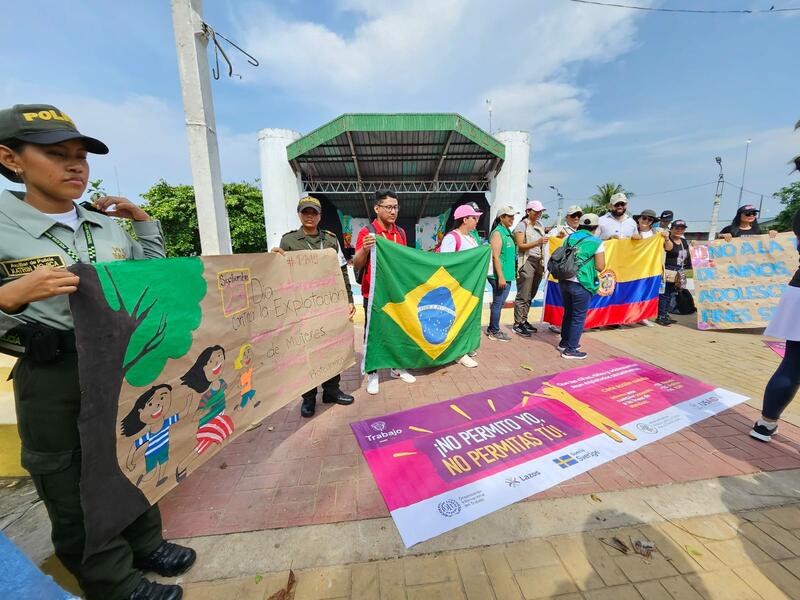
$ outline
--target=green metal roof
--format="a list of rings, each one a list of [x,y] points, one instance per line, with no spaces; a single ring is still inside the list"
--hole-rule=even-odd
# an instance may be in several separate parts
[[[505,160],[505,147],[501,142],[460,115],[453,113],[401,113],[397,114],[377,113],[345,114],[324,125],[289,145],[287,149],[288,159],[291,161],[347,132],[412,132],[455,131],[501,160]]]

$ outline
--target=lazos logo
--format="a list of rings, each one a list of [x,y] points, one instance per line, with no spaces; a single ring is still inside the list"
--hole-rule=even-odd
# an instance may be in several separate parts
[[[447,517],[451,517],[460,513],[461,511],[461,506],[459,502],[453,499],[447,499],[447,500],[440,502],[437,507],[439,513],[443,516]]]
[[[644,422],[641,422],[636,425],[636,428],[640,431],[650,434],[654,434],[658,433],[658,429],[656,427]]]
[[[371,424],[372,429],[373,429],[378,432],[383,432],[385,428],[385,422],[381,421],[376,421]]]

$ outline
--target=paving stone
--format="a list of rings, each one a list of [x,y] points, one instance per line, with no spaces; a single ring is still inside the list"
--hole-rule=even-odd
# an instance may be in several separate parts
[[[672,600],[672,597],[662,585],[659,581],[648,581],[635,584],[635,587],[644,600]]]
[[[646,560],[641,556],[637,554],[628,555],[613,559],[616,564],[624,573],[627,578],[634,583],[677,575],[677,571],[661,554],[653,553],[650,559]]]
[[[257,577],[253,576],[220,581],[183,584],[185,600],[218,600],[222,598],[228,598],[240,600],[262,600],[285,586],[288,579],[288,570],[287,572],[275,573]]]
[[[706,572],[684,575],[685,579],[705,598],[725,600],[760,600],[755,591],[747,585],[730,570]]]
[[[800,578],[800,557],[795,559],[791,559],[781,562],[782,566],[790,572],[796,577]]]
[[[498,547],[491,547],[481,551],[480,553],[497,600],[522,600],[523,597],[518,584],[506,559],[502,548]]]
[[[623,585],[628,583],[628,579],[615,563],[614,558],[609,556],[604,549],[604,545],[595,538],[588,535],[583,536],[584,549],[590,563],[593,568],[600,576],[606,585],[610,586]]]
[[[657,551],[680,573],[686,573],[695,572],[703,568],[687,552],[684,548],[662,530],[653,526],[640,526],[638,529],[642,536],[655,543]],[[621,556],[621,553],[616,552],[616,556]]]
[[[507,561],[512,570],[516,571],[560,564],[558,556],[553,548],[547,541],[534,539],[505,545],[504,553]]]
[[[351,596],[352,600],[374,600],[379,597],[379,578],[378,565],[375,563],[366,563],[351,566]]]
[[[396,559],[394,560],[382,561],[378,563],[379,573],[380,600],[406,600],[404,577],[403,559]]]
[[[734,572],[760,595],[764,600],[784,600],[788,597],[794,600],[800,597],[800,581],[783,568],[777,563],[766,563],[761,565],[752,565],[735,569]]]
[[[327,567],[298,572],[295,600],[325,600],[349,596],[351,589],[351,570],[347,567]]]
[[[747,539],[743,537],[738,537],[734,539],[717,542],[706,542],[705,547],[721,560],[726,566],[731,567],[746,566],[753,562],[768,562],[771,558]]]
[[[714,554],[704,547],[701,541],[677,526],[671,523],[661,523],[654,525],[655,529],[662,531],[677,543],[678,547],[684,551],[690,559],[694,561],[700,566],[700,570],[706,570],[711,571],[725,568],[724,563],[717,558]],[[687,549],[690,548],[695,552],[690,554]]]
[[[533,600],[543,598],[548,598],[577,591],[577,587],[565,569],[560,565],[535,568],[516,572],[515,577],[526,600]]]
[[[601,577],[593,568],[586,555],[583,544],[580,538],[570,536],[566,537],[552,538],[551,542],[565,567],[576,583],[580,590],[595,589],[605,587],[605,583]]]
[[[470,550],[456,553],[455,557],[458,568],[466,595],[468,600],[493,600],[495,596],[492,590],[490,581],[480,554],[477,550]]]
[[[459,577],[457,565],[455,559],[452,555],[427,555],[416,557],[406,557],[404,561],[405,585],[411,586],[442,582],[459,581]]]
[[[791,530],[800,529],[800,509],[796,506],[788,506],[779,508],[771,509],[764,511],[764,514],[784,529]]]
[[[795,556],[800,556],[800,539],[794,534],[777,525],[771,521],[764,522],[760,521],[755,523],[756,526],[788,550]]]
[[[602,589],[583,591],[584,597],[588,600],[642,600],[642,597],[633,585],[627,584],[628,585],[610,587]]]
[[[458,582],[448,582],[446,583],[440,583],[411,587],[407,588],[407,594],[408,600],[464,600],[465,597]]]
[[[661,585],[666,589],[670,596],[675,600],[703,600],[703,596],[696,590],[681,576],[674,576],[676,577],[665,578],[660,580]]]
[[[780,543],[772,536],[767,533],[760,527],[753,523],[743,523],[739,528],[739,532],[756,545],[773,559],[778,560],[792,558],[796,555]],[[780,527],[774,526],[776,530],[783,531]],[[796,540],[798,546],[800,546],[800,540]]]

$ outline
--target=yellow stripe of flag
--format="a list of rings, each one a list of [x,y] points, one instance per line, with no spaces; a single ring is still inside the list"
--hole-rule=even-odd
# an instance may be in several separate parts
[[[606,269],[614,271],[618,283],[647,278],[661,274],[663,266],[663,248],[664,238],[660,235],[656,235],[644,240],[605,240],[605,251]],[[549,238],[549,251],[551,255],[563,242],[563,238]]]

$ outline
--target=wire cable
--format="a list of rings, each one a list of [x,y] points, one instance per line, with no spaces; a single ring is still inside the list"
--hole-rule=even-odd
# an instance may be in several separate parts
[[[709,182],[690,186],[657,192],[642,194],[636,193],[633,197],[639,198],[659,195],[676,192],[699,188],[707,186],[716,184],[718,182],[714,181],[713,182]]]
[[[650,7],[598,1],[599,0],[567,0],[573,2],[583,4],[614,8],[621,8],[635,10],[657,12],[680,13],[709,14],[757,14],[787,12],[795,12],[800,11],[800,7],[776,8],[773,6],[768,9],[686,9],[655,7]]]

